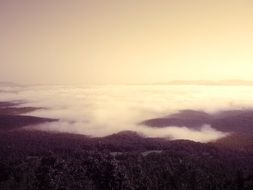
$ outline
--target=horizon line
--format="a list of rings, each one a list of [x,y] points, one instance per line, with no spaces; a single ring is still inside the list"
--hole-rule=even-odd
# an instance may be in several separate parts
[[[217,86],[249,86],[253,85],[253,80],[246,80],[230,79],[227,79],[223,80],[173,80],[158,82],[150,82],[130,83],[80,83],[82,82],[74,83],[59,83],[61,82],[53,83],[45,83],[41,82],[35,83],[28,83],[4,81],[0,81],[0,85],[4,85],[8,86],[8,85],[12,86],[17,85],[17,86],[30,85],[67,85],[65,86],[74,85],[99,85],[97,86],[104,85],[198,85]]]

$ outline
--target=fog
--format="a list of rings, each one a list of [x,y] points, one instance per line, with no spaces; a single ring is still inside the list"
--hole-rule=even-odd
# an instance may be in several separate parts
[[[104,85],[82,86],[60,86],[62,85],[52,86],[41,85],[33,86],[6,86],[1,86],[0,97],[0,101],[14,101],[21,100],[24,102],[21,107],[26,106],[45,107],[49,109],[41,109],[28,114],[29,115],[59,119],[59,122],[48,123],[37,126],[29,126],[30,129],[44,130],[49,131],[82,134],[96,137],[100,137],[126,130],[131,130],[150,137],[162,137],[174,139],[186,139],[203,142],[211,141],[223,137],[228,134],[215,130],[209,125],[202,126],[199,130],[195,130],[184,127],[171,126],[166,128],[152,128],[137,124],[144,120],[159,117],[163,117],[172,113],[178,112],[179,110],[188,109],[200,110],[211,113],[223,110],[238,109],[246,109],[252,107],[251,96],[253,89],[249,86],[213,86],[191,85]]]

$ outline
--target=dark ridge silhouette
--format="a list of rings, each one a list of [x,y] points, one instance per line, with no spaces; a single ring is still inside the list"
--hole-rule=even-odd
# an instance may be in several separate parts
[[[59,121],[55,119],[44,118],[29,116],[11,115],[0,115],[0,130],[9,130],[26,126],[31,125],[39,124],[41,123],[48,122]]]
[[[205,124],[209,124],[214,128],[220,131],[226,132],[249,133],[253,134],[253,110],[234,110],[224,111],[218,112],[214,114],[209,114],[205,112],[201,111],[191,110],[183,110],[176,113],[163,118],[158,118],[146,120],[139,124],[144,125],[151,127],[165,127],[176,126],[180,127],[183,126],[191,128],[196,129],[200,127]]]
[[[219,116],[216,115],[210,124],[215,128],[219,130],[224,131],[242,133],[249,133],[253,134],[253,111],[251,110],[244,110],[238,111],[240,110],[237,110],[233,111],[223,112],[217,115]]]
[[[165,145],[168,141],[168,139],[158,138],[152,138],[143,136],[133,131],[121,131],[121,132],[114,134],[106,136],[107,137],[93,138],[99,141],[100,142],[102,147],[106,148],[106,147],[110,149],[112,151],[122,151],[122,149],[129,151],[134,150],[148,150],[159,149]]]
[[[0,102],[0,130],[10,130],[19,128],[30,125],[34,125],[47,122],[51,122],[58,121],[57,119],[43,118],[39,117],[20,115],[23,114],[27,113],[40,109],[44,109],[46,108],[36,107],[17,107],[15,106],[20,106],[22,105],[22,101],[14,101],[12,102]]]
[[[12,102],[8,101],[10,102],[0,102],[0,107],[1,109],[4,108],[16,106],[20,105],[22,103],[19,101],[10,101]]]
[[[0,102],[0,115],[17,115],[24,114],[38,110],[42,109],[46,109],[47,108],[39,107],[22,107],[22,104],[26,103],[22,101],[12,101],[10,102]]]
[[[126,131],[121,131],[121,132],[106,136],[105,138],[108,139],[118,138],[122,139],[126,138],[124,139],[139,139],[144,137],[142,136],[136,132],[132,131],[128,131],[130,130]]]
[[[5,108],[0,108],[0,115],[17,115],[29,113],[40,109],[44,109],[46,108],[32,107],[7,107]]]
[[[217,143],[209,144],[198,143],[186,140],[168,141],[156,139],[156,141],[147,140],[137,144],[132,142],[131,138],[126,140],[125,136],[129,135],[133,137],[146,139],[131,132],[124,132],[107,137],[101,138],[91,138],[80,135],[50,133],[35,131],[18,130],[20,131],[0,131],[0,189],[37,189],[41,190],[50,189],[71,189],[78,190],[85,189],[90,190],[113,189],[131,190],[136,189],[158,190],[163,189],[185,190],[192,189],[200,190],[205,189],[234,190],[242,189],[248,190],[252,189],[253,183],[253,151],[243,151],[224,147]]]
[[[205,124],[209,123],[211,120],[211,116],[208,114],[202,111],[188,110],[183,110],[178,113],[173,114],[163,118],[159,118],[151,119],[141,122],[140,124],[142,124],[153,127],[158,127],[177,126],[185,126],[193,128],[198,128]]]

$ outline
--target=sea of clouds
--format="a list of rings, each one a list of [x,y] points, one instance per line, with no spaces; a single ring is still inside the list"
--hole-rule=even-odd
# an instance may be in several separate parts
[[[173,126],[165,128],[152,128],[145,126],[137,125],[142,121],[148,119],[165,116],[179,111],[185,109],[201,110],[210,113],[212,113],[223,110],[252,108],[253,102],[252,100],[253,90],[250,86],[213,86],[191,85],[98,85],[82,86],[44,85],[22,86],[5,86],[0,87],[0,101],[14,101],[21,100],[25,102],[20,107],[26,106],[45,107],[49,109],[40,109],[28,114],[35,116],[59,119],[59,122],[48,123],[31,127],[35,129],[58,132],[65,132],[100,137],[126,130],[131,130],[150,137],[168,137],[172,139],[186,139],[204,142],[213,141],[228,134],[215,130],[209,125],[203,125],[203,127],[197,130],[181,127]]]

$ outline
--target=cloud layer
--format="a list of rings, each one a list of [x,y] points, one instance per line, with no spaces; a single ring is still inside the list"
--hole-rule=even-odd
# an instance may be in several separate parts
[[[76,87],[70,86],[35,86],[1,87],[1,92],[0,101],[24,100],[26,102],[21,106],[30,106],[47,107],[50,109],[38,110],[28,115],[61,119],[57,122],[33,127],[35,128],[45,130],[75,133],[96,136],[105,136],[125,130],[134,130],[147,136],[156,137],[169,137],[173,139],[188,139],[203,142],[211,141],[224,136],[226,134],[218,131],[207,125],[202,126],[199,130],[195,130],[184,127],[180,127],[174,126],[169,128],[155,129],[137,125],[141,121],[151,118],[159,117],[173,113],[183,109],[189,109],[202,110],[208,112],[214,112],[222,110],[248,108],[252,106],[251,98],[250,96],[253,92],[252,88],[248,86],[211,86],[183,85],[178,86],[168,85],[155,85],[151,86],[147,85],[103,86],[80,86]]]

